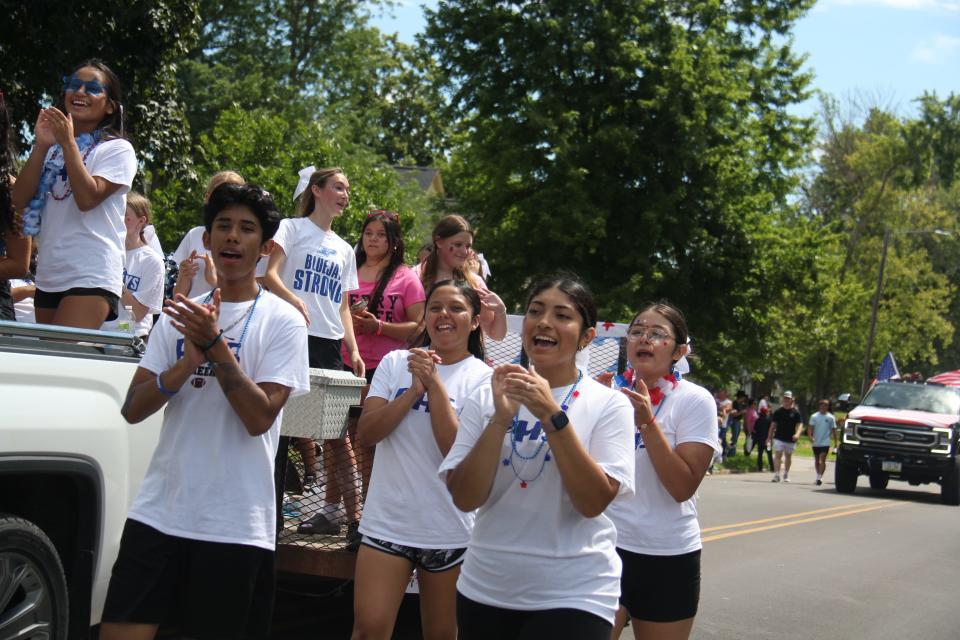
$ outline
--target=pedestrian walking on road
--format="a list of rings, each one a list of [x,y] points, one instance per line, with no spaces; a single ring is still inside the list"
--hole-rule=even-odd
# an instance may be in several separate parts
[[[709,391],[685,379],[676,379],[674,365],[689,352],[687,324],[681,312],[670,304],[656,303],[642,310],[633,320],[627,332],[627,357],[635,373],[636,388],[621,390],[632,401],[635,431],[635,496],[615,501],[606,511],[617,528],[617,550],[623,562],[619,614],[612,638],[619,638],[628,615],[631,619],[636,640],[688,639],[699,606],[701,539],[696,507],[696,492],[720,444],[716,430],[716,407]]]
[[[767,439],[768,445],[772,440],[774,456],[774,473],[773,482],[781,482],[780,472],[783,467],[783,482],[789,482],[789,472],[791,467],[792,455],[795,450],[797,441],[803,430],[804,422],[799,410],[795,408],[793,393],[785,390],[782,397],[782,406],[774,412],[771,419],[772,427]],[[785,464],[781,463],[785,457]]]
[[[759,413],[754,426],[753,441],[758,453],[757,464],[757,472],[763,472],[763,459],[765,454],[768,462],[768,468],[773,470],[774,466],[772,453],[771,449],[772,445],[769,438],[769,434],[771,429],[771,419],[767,408],[762,408]]]
[[[829,402],[826,398],[819,401],[819,411],[811,416],[809,428],[807,430],[808,436],[811,440],[815,458],[816,474],[816,485],[822,485],[822,480],[826,467],[826,460],[830,449],[831,441],[835,449],[837,445],[837,428],[836,419],[829,410]]]

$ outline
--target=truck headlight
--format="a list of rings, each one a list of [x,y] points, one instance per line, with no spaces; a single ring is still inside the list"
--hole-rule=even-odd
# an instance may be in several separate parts
[[[938,439],[935,445],[931,450],[931,453],[949,455],[951,451],[952,429],[940,427],[933,428],[934,433],[938,434]]]
[[[857,445],[861,444],[856,433],[856,427],[861,424],[861,421],[857,419],[851,419],[849,418],[845,420],[843,431],[843,444]]]

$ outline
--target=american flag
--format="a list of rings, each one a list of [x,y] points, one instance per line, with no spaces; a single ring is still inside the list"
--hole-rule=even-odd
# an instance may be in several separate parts
[[[891,379],[900,379],[900,375],[892,352],[888,352],[881,362],[877,376],[876,381],[883,381]]]

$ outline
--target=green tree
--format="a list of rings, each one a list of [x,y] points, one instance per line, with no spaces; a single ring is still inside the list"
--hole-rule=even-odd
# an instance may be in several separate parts
[[[797,313],[783,319],[781,330],[794,352],[794,359],[777,362],[778,370],[819,397],[842,391],[859,392],[873,297],[877,280],[884,234],[889,231],[891,237],[877,319],[877,333],[870,366],[875,370],[886,351],[893,351],[904,370],[922,369],[929,374],[939,361],[938,349],[950,343],[954,330],[948,311],[956,289],[934,259],[957,241],[945,239],[933,231],[955,229],[956,219],[941,204],[938,189],[932,189],[926,179],[918,180],[917,129],[921,121],[903,121],[879,109],[870,110],[861,124],[840,116],[837,104],[827,100],[824,110],[825,124],[817,171],[803,193],[803,224],[824,239],[815,251],[822,262],[814,284],[779,295],[778,305],[788,304],[795,296]]]
[[[196,168],[203,180],[186,180],[171,183],[150,193],[162,242],[170,251],[176,246],[186,231],[200,223],[202,196],[206,178],[219,170],[228,169],[237,171],[247,180],[268,190],[284,213],[293,216],[294,206],[291,197],[298,179],[298,171],[305,166],[341,166],[351,182],[350,204],[345,214],[334,223],[334,230],[350,242],[356,241],[363,218],[369,208],[387,208],[399,211],[402,227],[411,234],[417,214],[428,208],[423,195],[414,185],[400,183],[396,173],[371,152],[338,139],[335,133],[317,121],[305,121],[262,110],[250,111],[233,106],[221,113],[210,132],[202,135],[197,149]]]
[[[445,150],[447,128],[440,112],[445,100],[434,78],[437,66],[421,47],[404,44],[369,25],[370,14],[388,2],[341,0],[333,2],[314,0],[246,0],[230,2],[203,0],[200,7],[203,21],[202,35],[177,74],[187,97],[187,115],[196,139],[211,128],[219,113],[233,105],[248,109],[261,109],[302,119],[312,119],[321,114],[354,142],[368,147],[392,163],[429,164]]]
[[[673,3],[666,0],[500,2],[442,1],[428,16],[427,41],[447,75],[457,133],[446,184],[480,226],[479,240],[492,260],[495,277],[508,302],[517,303],[530,276],[564,265],[575,270],[594,287],[605,317],[624,320],[645,300],[668,297],[686,311],[701,358],[697,374],[706,381],[725,380],[764,356],[757,351],[768,306],[755,236],[774,233],[775,212],[783,206],[812,135],[810,122],[789,115],[787,107],[804,99],[809,80],[791,46],[791,26],[813,2],[802,0]]]

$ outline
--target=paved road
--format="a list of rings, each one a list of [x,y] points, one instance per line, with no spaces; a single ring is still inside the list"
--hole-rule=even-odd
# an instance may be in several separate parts
[[[960,590],[960,509],[939,504],[939,485],[916,487],[893,481],[886,492],[874,492],[865,487],[867,478],[861,478],[856,495],[841,495],[834,492],[831,464],[823,487],[815,487],[812,460],[799,460],[788,485],[771,483],[769,474],[718,475],[706,478],[701,488],[700,510],[704,541],[701,606],[693,635],[693,639],[903,639],[932,640],[960,638],[957,613]]]
[[[939,486],[910,487],[904,483],[891,482],[892,489],[882,493],[865,490],[866,478],[861,478],[861,487],[854,496],[836,494],[832,482],[832,466],[828,467],[828,479],[822,487],[815,487],[811,460],[799,459],[791,475],[792,484],[771,484],[769,474],[714,475],[705,479],[700,492],[700,514],[704,532],[703,579],[700,613],[693,631],[693,640],[860,640],[957,640],[960,636],[960,508],[939,505]],[[295,584],[283,583],[273,638],[349,638],[352,592],[320,598],[289,593],[302,590]],[[403,608],[395,640],[419,637],[415,601]],[[621,638],[633,638],[629,628]]]

